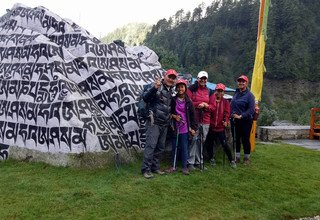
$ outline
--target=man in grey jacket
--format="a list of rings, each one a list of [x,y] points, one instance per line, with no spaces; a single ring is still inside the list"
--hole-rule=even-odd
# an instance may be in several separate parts
[[[165,145],[168,127],[170,125],[171,117],[170,111],[171,109],[171,102],[174,92],[173,88],[178,75],[176,71],[172,69],[170,69],[165,72],[163,79],[154,81],[156,82],[150,84],[146,90],[142,95],[145,102],[149,104],[150,108],[150,115],[146,123],[146,143],[144,151],[144,157],[143,162],[141,167],[141,171],[144,177],[148,179],[154,177],[152,173],[156,173],[160,175],[164,175],[164,172],[160,170],[160,157],[165,148]]]

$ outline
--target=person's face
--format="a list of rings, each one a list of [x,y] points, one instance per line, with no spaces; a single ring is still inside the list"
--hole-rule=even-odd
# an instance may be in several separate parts
[[[200,86],[205,86],[207,81],[207,77],[200,77],[202,78],[198,78],[198,82]]]
[[[245,80],[241,79],[240,79],[237,81],[238,87],[240,90],[245,90],[247,86],[247,82]]]
[[[216,90],[215,89],[215,94],[217,98],[217,99],[221,99],[222,98],[224,94],[224,90],[220,89]]]
[[[184,84],[178,84],[176,87],[176,88],[178,95],[182,95],[186,92],[186,88]]]
[[[164,76],[164,81],[165,85],[169,86],[169,87],[173,86],[176,80],[176,76],[174,75],[168,75]]]

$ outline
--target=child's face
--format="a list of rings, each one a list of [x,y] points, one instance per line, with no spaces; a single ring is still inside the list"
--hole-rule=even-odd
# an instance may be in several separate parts
[[[220,90],[215,90],[215,94],[218,99],[221,99],[224,95],[224,91],[219,89]]]
[[[176,89],[177,89],[178,94],[180,94],[180,95],[185,93],[186,91],[185,85],[183,84],[178,84]]]

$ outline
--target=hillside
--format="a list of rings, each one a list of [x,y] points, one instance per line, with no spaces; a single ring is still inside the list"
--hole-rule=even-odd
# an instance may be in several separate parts
[[[306,125],[310,125],[310,109],[313,107],[320,107],[320,82],[313,82],[305,80],[278,80],[265,78],[264,83],[262,101],[262,114],[259,119],[258,124],[265,124],[269,125],[275,120],[287,120],[296,123]]]
[[[256,47],[256,41],[259,7],[259,0],[241,0],[237,1],[223,0],[215,0],[209,7],[204,8],[200,5],[190,13],[179,10],[168,19],[161,19],[155,24],[146,36],[144,44],[155,51],[159,56],[163,68],[174,68],[181,72],[188,72],[194,75],[203,68],[209,72],[209,80],[213,82],[222,82],[231,87],[236,86],[235,79],[242,73],[246,74],[251,78],[253,69]],[[266,69],[261,112],[269,120],[259,120],[263,124],[269,124],[274,119],[287,120],[298,123],[309,124],[309,113],[310,107],[320,107],[319,99],[320,67],[319,59],[320,55],[320,10],[320,1],[288,0],[272,1],[269,11],[265,57],[265,63]],[[124,39],[128,36],[123,30],[122,34],[111,39]]]
[[[199,7],[194,9],[192,16],[180,14],[182,18],[179,23],[164,19],[158,21],[147,36],[145,44],[159,53],[161,58],[165,59],[168,53],[172,64],[165,62],[164,68],[177,67],[181,71],[190,72],[195,75],[199,70],[206,69],[209,73],[209,79],[214,82],[223,82],[230,86],[235,85],[235,80],[240,73],[245,73],[251,78],[254,63],[259,7],[259,0],[242,0],[238,1],[218,0],[205,9]],[[284,119],[303,124],[309,124],[309,109],[320,105],[319,97],[320,67],[318,60],[320,56],[320,1],[286,0],[272,1],[269,12],[265,58],[266,74],[265,86],[262,101],[262,115],[267,115],[271,119]],[[262,120],[261,123],[271,123]]]
[[[166,51],[170,51],[177,55],[179,64],[184,70],[196,72],[204,68],[214,73],[220,80],[232,82],[238,74],[242,72],[251,75],[253,68],[255,53],[259,6],[259,0],[242,0],[238,1],[218,0],[205,9],[194,10],[193,15],[188,19],[184,18],[178,23],[163,19],[154,25],[145,42],[151,48],[159,47]],[[320,1],[286,0],[273,1],[269,11],[265,62],[267,71],[265,76],[270,79],[303,79],[316,82],[320,80],[320,65],[318,61],[320,54],[320,12]],[[197,12],[202,10],[203,12],[196,16]],[[182,17],[187,16],[182,13]]]
[[[141,45],[144,41],[149,30],[150,31],[151,30],[151,26],[145,23],[131,23],[119,28],[118,28],[114,31],[110,33],[106,36],[101,39],[100,40],[105,43],[110,43],[114,41],[115,40],[121,40],[127,45],[132,46]]]

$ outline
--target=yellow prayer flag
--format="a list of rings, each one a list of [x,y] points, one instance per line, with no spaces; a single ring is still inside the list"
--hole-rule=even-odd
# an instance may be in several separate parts
[[[261,0],[260,2],[259,21],[258,25],[257,44],[255,59],[253,74],[252,76],[251,91],[255,97],[256,104],[256,108],[259,108],[259,102],[261,101],[263,82],[263,76],[265,71],[264,60],[265,48],[267,36],[266,37],[267,23],[268,13],[270,2],[270,0]],[[256,121],[254,121],[250,135],[251,151],[254,151],[255,147]]]

